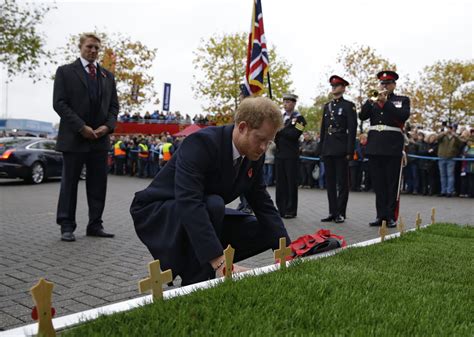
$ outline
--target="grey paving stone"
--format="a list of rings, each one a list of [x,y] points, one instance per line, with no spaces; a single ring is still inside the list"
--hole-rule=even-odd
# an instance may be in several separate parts
[[[80,181],[78,196],[76,242],[69,243],[60,241],[60,228],[54,223],[60,181],[55,180],[36,186],[8,180],[1,180],[0,225],[0,329],[5,329],[32,322],[30,315],[33,304],[29,290],[41,276],[55,283],[52,303],[60,316],[144,295],[138,293],[137,282],[147,276],[147,263],[152,262],[152,257],[136,235],[129,212],[129,208],[135,192],[146,187],[151,180],[110,176],[106,206],[104,214],[104,228],[117,236],[113,239],[92,238],[85,236],[86,225],[88,221],[84,181]],[[303,234],[312,233],[321,228],[327,228],[344,236],[349,244],[377,237],[379,229],[370,227],[366,224],[375,217],[375,198],[373,193],[351,193],[347,210],[348,220],[343,224],[322,224],[319,220],[328,214],[326,190],[304,189],[299,191],[298,218],[284,221],[291,237],[295,238]],[[402,195],[401,212],[408,228],[414,227],[415,214],[420,211],[424,223],[429,222],[431,207],[437,207],[437,221],[474,224],[473,199],[443,198]],[[257,267],[273,263],[272,253],[268,251],[241,262],[243,266]],[[178,287],[180,283],[179,276],[174,283]],[[274,187],[268,190],[274,197]],[[20,212],[17,205],[22,205]],[[229,205],[235,207],[237,202]]]

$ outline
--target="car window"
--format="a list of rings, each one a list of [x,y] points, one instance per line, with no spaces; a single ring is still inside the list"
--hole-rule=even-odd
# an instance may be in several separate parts
[[[32,144],[28,146],[31,149],[43,149],[42,143],[41,142],[37,142],[37,143]]]
[[[0,148],[10,148],[18,146],[29,142],[32,139],[13,138],[5,137],[7,138],[0,138]]]
[[[51,141],[45,141],[43,142],[42,143],[42,148],[48,150],[55,150],[55,143]]]

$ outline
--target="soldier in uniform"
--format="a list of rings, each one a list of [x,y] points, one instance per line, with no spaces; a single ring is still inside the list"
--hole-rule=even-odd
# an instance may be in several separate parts
[[[403,127],[410,114],[410,101],[408,97],[396,95],[393,92],[396,86],[396,81],[399,77],[395,71],[381,71],[376,75],[380,82],[381,89],[377,97],[367,100],[363,106],[359,116],[361,120],[370,119],[370,123],[366,153],[369,159],[369,167],[373,181],[373,185],[376,195],[376,202],[377,218],[368,225],[372,226],[381,226],[382,221],[386,219],[388,227],[396,227],[396,220],[397,196],[404,142]]]
[[[297,216],[298,189],[297,182],[298,169],[299,147],[299,139],[304,129],[306,122],[304,118],[299,112],[295,111],[295,107],[298,96],[291,94],[285,94],[283,97],[284,115],[283,113],[284,126],[276,135],[275,139],[276,147],[275,159],[276,181],[276,204],[281,217],[289,219]]]
[[[357,117],[356,108],[354,103],[343,98],[346,87],[350,84],[345,80],[337,75],[332,75],[329,80],[332,90],[333,100],[324,105],[320,134],[319,152],[326,169],[326,183],[329,205],[329,215],[320,221],[342,223],[345,221],[347,204],[349,191],[348,172],[348,162],[352,158],[354,151],[357,123]]]

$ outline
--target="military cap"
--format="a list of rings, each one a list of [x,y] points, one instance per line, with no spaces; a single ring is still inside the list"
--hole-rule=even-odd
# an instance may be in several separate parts
[[[288,93],[283,95],[283,100],[290,100],[296,102],[298,98],[298,96],[294,94]]]
[[[399,75],[394,71],[382,71],[377,74],[377,78],[381,81],[382,84],[388,83],[392,83],[399,79]]]
[[[341,77],[336,75],[332,75],[329,79],[329,83],[332,85],[341,85],[348,86],[349,84],[349,82],[348,82]]]

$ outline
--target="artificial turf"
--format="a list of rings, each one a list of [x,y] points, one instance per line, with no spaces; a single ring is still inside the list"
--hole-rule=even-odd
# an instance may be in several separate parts
[[[195,292],[189,295],[152,304],[127,312],[102,317],[63,332],[62,336],[275,336],[474,336],[474,227],[463,227],[452,224],[435,224],[419,231],[407,233],[402,237],[367,247],[347,249],[334,256],[322,259],[297,263],[286,270],[230,282],[225,282],[214,288]]]

